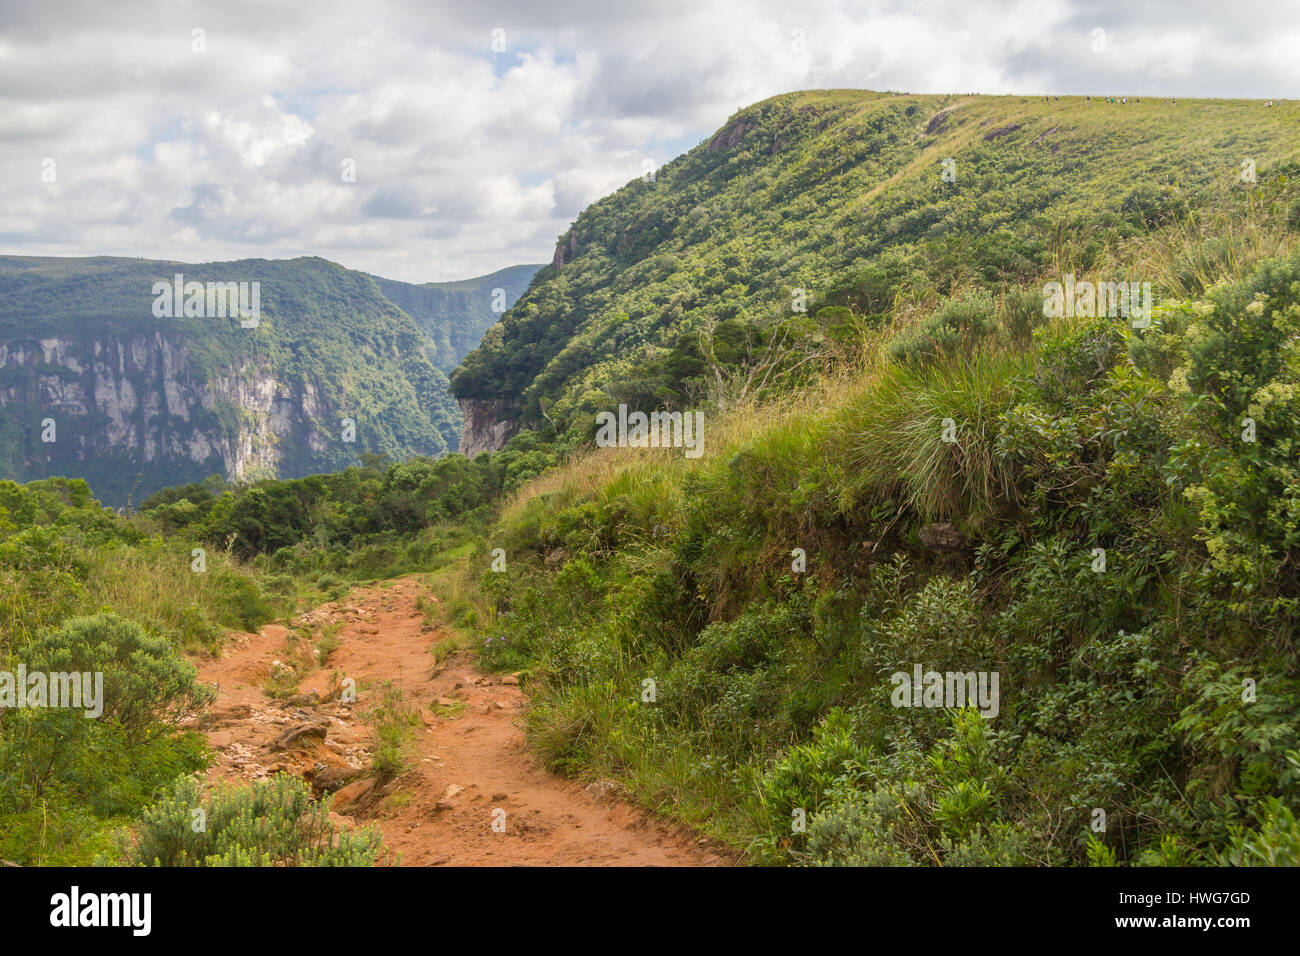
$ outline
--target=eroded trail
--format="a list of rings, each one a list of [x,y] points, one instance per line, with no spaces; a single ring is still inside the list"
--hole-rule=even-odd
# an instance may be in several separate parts
[[[441,634],[426,622],[418,604],[423,590],[416,577],[408,577],[351,592],[343,600],[319,607],[290,623],[317,631],[337,625],[338,645],[324,665],[300,664],[296,696],[275,700],[263,690],[277,662],[285,663],[289,628],[270,624],[257,634],[231,635],[220,658],[197,661],[202,681],[217,685],[217,697],[200,724],[217,756],[211,777],[248,781],[285,771],[302,775],[320,793],[332,793],[340,826],[377,825],[403,865],[724,865],[733,861],[727,850],[617,799],[608,785],[582,786],[545,772],[526,749],[520,716],[525,698],[514,678],[483,674],[463,650],[435,663],[431,650]],[[420,717],[410,769],[391,779],[370,773],[373,716],[368,714],[382,682],[390,680]],[[330,675],[335,671],[356,681],[356,703],[329,698]]]

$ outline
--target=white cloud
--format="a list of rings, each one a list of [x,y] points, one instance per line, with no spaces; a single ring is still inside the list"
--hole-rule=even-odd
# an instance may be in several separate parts
[[[53,0],[40,5],[0,1],[0,252],[54,255],[115,254],[193,260],[314,254],[380,274],[417,281],[465,277],[519,262],[549,260],[555,239],[582,207],[641,174],[643,158],[666,163],[661,144],[700,141],[735,110],[759,99],[799,87],[861,87],[919,92],[1062,93],[1072,92],[1277,97],[1300,96],[1300,10],[1256,2],[1135,4],[1131,0],[903,3],[886,0],[758,0],[675,0],[653,4],[595,4],[577,0],[448,3],[323,0],[305,4],[143,2],[134,7]],[[1090,49],[1093,28],[1106,29],[1109,50],[1100,56]],[[42,161],[56,160],[57,182],[41,182]],[[506,51],[490,50],[491,30],[505,29]],[[204,30],[205,53],[193,50],[193,30]],[[339,175],[348,161],[355,165],[355,183]]]

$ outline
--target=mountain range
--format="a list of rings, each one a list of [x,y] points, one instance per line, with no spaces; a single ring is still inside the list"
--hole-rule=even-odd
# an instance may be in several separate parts
[[[347,467],[366,451],[397,459],[441,455],[458,448],[463,417],[448,393],[446,375],[522,292],[539,266],[517,266],[461,282],[414,284],[376,277],[317,258],[282,260],[255,259],[197,264],[112,257],[58,258],[0,256],[0,477],[22,481],[55,475],[86,478],[102,501],[120,506],[161,488],[217,474],[230,481],[293,477]],[[241,319],[220,300],[171,294],[199,282],[205,291],[233,282],[256,292],[257,319]]]

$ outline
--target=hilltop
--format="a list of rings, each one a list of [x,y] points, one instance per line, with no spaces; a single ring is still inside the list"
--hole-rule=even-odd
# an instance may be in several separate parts
[[[876,326],[900,300],[933,299],[972,279],[995,284],[1024,282],[1050,265],[1060,271],[1090,269],[1108,242],[1142,234],[1206,200],[1202,192],[1235,180],[1248,159],[1258,178],[1277,177],[1297,161],[1299,104],[1268,108],[1260,101],[1192,100],[1107,103],[1104,98],[922,95],[836,90],[782,94],[739,111],[710,138],[656,171],[653,181],[636,180],[585,209],[558,242],[553,261],[451,378],[452,393],[476,414],[475,430],[500,442],[523,426],[587,440],[595,411],[619,404],[681,407],[706,394],[730,356],[762,345],[763,329],[803,308],[823,335],[855,335],[829,307],[851,307],[860,326]]]

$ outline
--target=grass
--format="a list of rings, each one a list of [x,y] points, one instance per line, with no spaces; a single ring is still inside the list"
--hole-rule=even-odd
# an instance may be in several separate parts
[[[154,631],[166,635],[181,649],[218,651],[228,630],[250,631],[293,608],[288,597],[263,591],[260,574],[217,551],[206,555],[206,572],[193,572],[189,543],[150,539],[130,546],[115,542],[71,549],[68,568],[34,569],[0,567],[0,627],[7,640],[0,640],[0,653],[8,643],[21,644],[38,629],[68,615],[91,613],[100,609],[113,609]],[[33,555],[33,560],[50,564],[51,554]]]
[[[976,523],[1016,503],[1011,470],[997,457],[995,445],[999,415],[1016,401],[1016,382],[1028,373],[1032,362],[1026,354],[989,351],[921,368],[894,366],[877,379],[873,387],[847,405],[842,422],[856,475],[850,486],[858,498],[892,498],[930,520],[961,518]]]
[[[398,776],[409,767],[415,750],[415,730],[421,723],[418,711],[405,701],[401,690],[389,680],[366,688],[368,696],[373,696],[374,702],[362,714],[372,727],[372,760],[374,769],[379,773],[388,776]]]
[[[318,666],[323,668],[328,664],[329,660],[341,644],[338,637],[342,622],[331,622],[322,628],[317,638],[315,647]]]
[[[404,809],[412,803],[413,795],[410,791],[403,790],[399,790],[386,797],[385,802],[385,807],[390,810],[397,811]]]
[[[272,662],[267,679],[263,682],[262,691],[268,697],[274,699],[285,699],[295,696],[299,691],[299,685],[300,677],[293,668],[280,662]]]
[[[458,719],[464,715],[467,709],[467,704],[463,701],[455,701],[449,704],[443,704],[435,701],[429,707],[430,711],[440,718],[450,720]]]
[[[267,679],[263,685],[263,691],[269,698],[282,699],[294,696],[299,692],[299,685],[303,675],[323,665],[311,644],[309,635],[302,630],[294,629],[287,633],[278,659],[273,662]]]
[[[1173,299],[1199,296],[1220,283],[1239,280],[1263,260],[1287,256],[1296,244],[1295,221],[1299,210],[1285,182],[1271,182],[1252,187],[1220,180],[1209,202],[1189,208],[1184,216],[1160,228],[1108,246],[1102,260],[1089,278],[1117,279],[1127,275],[1151,283]],[[1087,271],[1065,262],[1058,267],[1058,274]]]
[[[495,618],[495,607],[478,586],[480,569],[488,563],[485,547],[464,545],[439,568],[425,576],[426,584],[438,599],[438,604],[426,606],[425,622],[431,625],[436,619],[447,635],[437,643],[432,651],[437,658],[473,641],[479,628],[486,626]]]
[[[1128,332],[1117,324],[1119,374],[1080,384],[1070,377],[1096,359],[1086,316],[1045,321],[1030,308],[1042,285],[994,291],[998,321],[986,339],[955,354],[895,364],[885,353],[890,342],[917,329],[935,305],[911,299],[865,341],[860,359],[828,369],[810,388],[763,404],[743,403],[706,413],[705,456],[694,461],[670,450],[608,448],[583,450],[513,494],[481,550],[465,557],[446,593],[480,629],[530,653],[529,743],[550,768],[586,778],[615,777],[641,803],[753,851],[753,860],[791,859],[774,839],[768,777],[779,755],[808,742],[810,725],[832,706],[852,708],[858,731],[880,749],[899,719],[873,713],[881,660],[990,659],[1033,678],[1024,708],[1071,706],[1067,744],[1037,741],[1017,770],[1040,781],[1045,805],[1068,800],[1067,788],[1118,786],[1079,776],[1079,766],[1104,766],[1134,786],[1112,792],[1113,805],[1138,821],[1116,840],[1127,863],[1144,853],[1188,860],[1198,827],[1170,823],[1175,849],[1151,849],[1142,808],[1150,789],[1169,789],[1160,799],[1196,800],[1168,768],[1154,783],[1117,734],[1136,735],[1181,755],[1168,713],[1186,704],[1175,670],[1157,693],[1144,686],[1146,668],[1193,626],[1189,583],[1165,592],[1167,574],[1199,581],[1201,551],[1181,524],[1187,509],[1165,504],[1164,447],[1192,422],[1169,410],[1162,379],[1136,371],[1123,352]],[[1094,281],[1152,281],[1157,305],[1240,279],[1262,259],[1297,249],[1288,204],[1225,196],[1222,203],[1092,255],[1087,269],[1078,249],[1064,248],[1054,267]],[[905,812],[906,847],[928,846],[927,863],[946,857],[931,846],[948,821],[960,830],[965,796],[939,757],[952,738],[920,718],[905,732],[917,735],[915,770],[893,769],[890,812]],[[1035,497],[999,444],[1003,414],[1023,406],[1044,438],[1069,437],[1034,466],[1052,468],[1052,495]],[[943,563],[916,544],[921,524],[951,520],[991,552]],[[807,623],[763,650],[747,645],[745,621],[768,603],[806,610]],[[1016,849],[964,848],[951,859],[1080,861],[1082,851],[1064,834]],[[1123,559],[1104,580],[1086,570],[1096,535]],[[1079,710],[1071,696],[1131,701],[1128,711]],[[484,573],[488,547],[506,548],[511,564],[507,575]],[[659,680],[659,704],[640,703],[639,683],[647,673]],[[875,542],[893,536],[886,550],[914,558],[894,564],[871,558]],[[785,572],[794,545],[807,549],[808,574]],[[1203,654],[1228,654],[1212,636],[1201,639]],[[1110,669],[1133,646],[1141,661]],[[902,799],[907,786],[925,790],[917,805]],[[1016,733],[1033,722],[1009,709]],[[1004,617],[1012,594],[1031,596]],[[1202,581],[1197,600],[1213,604]],[[944,442],[944,419],[957,427]]]

